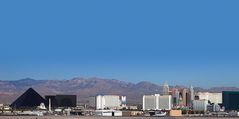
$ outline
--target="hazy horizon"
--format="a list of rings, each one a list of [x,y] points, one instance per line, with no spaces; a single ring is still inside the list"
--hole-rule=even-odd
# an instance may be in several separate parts
[[[200,87],[229,86],[237,86],[239,82],[239,46],[238,48],[239,30],[238,1],[225,1],[221,0],[203,1],[143,1],[139,0],[135,1],[79,1],[68,1],[54,0],[52,1],[0,1],[0,66],[0,80],[16,80],[28,77],[35,79],[70,79],[76,77],[98,77],[132,82],[149,81],[153,83],[160,84],[166,81],[171,85],[194,85]]]
[[[61,81],[66,80],[83,79],[86,80],[96,79],[101,80],[112,80],[123,81],[127,83],[131,83],[136,84],[143,82],[147,82],[158,85],[158,86],[162,86],[166,83],[170,86],[174,87],[175,86],[182,86],[187,87],[189,88],[190,86],[197,87],[205,89],[208,89],[216,87],[234,87],[239,88],[238,86],[233,86],[221,85],[205,86],[201,86],[196,84],[188,83],[180,84],[168,83],[168,81],[160,81],[160,83],[144,80],[138,80],[137,82],[133,82],[129,80],[122,80],[114,78],[110,78],[98,77],[85,77],[77,76],[79,77],[74,77],[67,79],[62,79],[58,78],[54,79],[40,79],[28,77],[18,79],[14,80],[1,80],[0,78],[0,81],[13,81],[28,80],[33,80],[42,81],[53,80],[57,81],[57,80]]]

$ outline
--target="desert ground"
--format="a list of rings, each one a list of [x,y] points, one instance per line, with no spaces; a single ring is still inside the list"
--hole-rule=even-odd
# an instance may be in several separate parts
[[[102,117],[86,116],[0,116],[0,119],[154,119],[158,118],[163,119],[205,119],[203,118],[212,119],[219,119],[217,118],[224,119],[230,119],[233,117]]]

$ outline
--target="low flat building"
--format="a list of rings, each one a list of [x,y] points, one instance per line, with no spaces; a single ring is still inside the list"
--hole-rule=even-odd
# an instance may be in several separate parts
[[[138,107],[136,106],[127,106],[127,109],[132,110],[138,110]]]
[[[170,116],[174,116],[179,117],[177,116],[182,116],[182,110],[170,110],[169,115]]]
[[[142,116],[143,115],[143,111],[122,111],[122,116],[127,116],[125,117],[134,116]]]
[[[114,110],[95,110],[95,115],[98,116],[122,116],[122,111]]]

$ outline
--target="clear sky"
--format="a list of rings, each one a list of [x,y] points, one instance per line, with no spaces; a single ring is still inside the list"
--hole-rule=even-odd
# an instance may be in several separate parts
[[[63,0],[0,0],[0,80],[15,80],[28,77],[36,79],[70,79],[74,77],[96,77],[117,79],[136,83],[140,81],[150,81],[154,83],[161,84],[166,81],[171,85],[188,85],[191,83],[196,86],[208,87],[215,86],[238,86],[239,82],[239,0],[145,0]]]

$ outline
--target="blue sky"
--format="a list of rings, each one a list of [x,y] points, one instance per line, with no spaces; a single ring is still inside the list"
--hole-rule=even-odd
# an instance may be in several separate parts
[[[69,1],[57,0],[34,1],[30,0],[18,1],[8,0],[6,1],[0,1],[0,80],[15,80],[30,77],[36,79],[70,79],[74,77],[91,77],[112,78],[136,83],[140,81],[150,81],[154,83],[161,84],[166,81],[172,85],[187,85],[192,84],[196,86],[208,87],[217,86],[237,86],[239,82],[239,18],[238,13],[239,9],[238,5],[239,1],[235,0],[228,1],[224,0],[203,0],[197,1],[185,0],[181,1],[135,0],[109,0],[97,1],[89,0],[83,1],[73,0]]]

